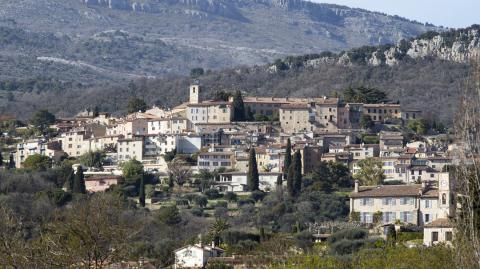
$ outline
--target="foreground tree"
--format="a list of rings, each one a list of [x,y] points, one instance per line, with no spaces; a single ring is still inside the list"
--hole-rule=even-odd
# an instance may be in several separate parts
[[[458,194],[458,202],[461,206],[461,211],[457,214],[455,238],[455,247],[457,268],[480,268],[480,166],[478,156],[480,149],[480,113],[479,109],[480,99],[480,66],[476,63],[466,85],[455,125],[456,138],[463,146],[459,149],[460,165],[454,169],[449,169],[450,171],[457,180],[456,186]],[[453,205],[457,204],[455,197],[450,197],[449,200]]]
[[[250,191],[254,191],[259,190],[259,176],[257,164],[255,148],[254,150],[253,146],[250,150],[249,155],[249,168],[247,176],[247,183],[249,190]]]
[[[93,268],[98,269],[105,268],[106,265],[118,262],[123,260],[128,256],[132,240],[140,232],[140,224],[137,217],[124,213],[126,209],[122,200],[116,197],[105,194],[96,194],[92,198],[74,203],[71,208],[59,211],[55,214],[54,219],[47,227],[47,232],[43,234],[41,241],[43,245],[44,258],[43,262],[52,264],[61,265],[65,268],[70,268],[73,264],[77,268]]]

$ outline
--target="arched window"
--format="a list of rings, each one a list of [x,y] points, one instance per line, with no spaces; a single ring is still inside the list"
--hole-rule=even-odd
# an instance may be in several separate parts
[[[444,192],[442,195],[442,204],[445,205],[446,203],[446,195]]]

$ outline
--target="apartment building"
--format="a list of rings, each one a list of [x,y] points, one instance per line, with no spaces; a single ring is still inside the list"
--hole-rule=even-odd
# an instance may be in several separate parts
[[[171,117],[169,118],[162,118],[152,119],[148,120],[148,134],[180,134],[186,132],[191,129],[189,122],[186,118],[178,117]]]
[[[126,138],[131,138],[136,135],[143,135],[148,133],[148,120],[150,119],[144,118],[128,118],[130,119],[125,119],[115,124],[107,126],[106,131],[106,135],[112,136],[113,135],[122,135]]]
[[[199,153],[197,161],[198,170],[206,170],[213,171],[218,168],[223,167],[230,169],[234,167],[234,154],[231,152],[207,152],[203,153]]]
[[[141,136],[135,136],[130,138],[119,139],[117,146],[117,160],[119,163],[133,159],[140,161],[142,161],[144,156],[144,138]]]
[[[23,163],[29,156],[39,154],[37,155],[47,156],[51,158],[55,158],[59,157],[64,153],[61,148],[61,144],[55,141],[51,142],[47,142],[46,140],[38,139],[31,139],[33,140],[22,141],[16,145],[16,150],[13,155],[15,163],[16,168],[21,168]]]

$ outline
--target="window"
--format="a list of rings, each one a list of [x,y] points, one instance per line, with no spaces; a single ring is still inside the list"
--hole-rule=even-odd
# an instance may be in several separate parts
[[[413,205],[414,201],[414,199],[410,197],[403,197],[401,198],[400,199],[400,205]]]
[[[425,208],[431,208],[432,206],[432,201],[428,200],[425,200]]]
[[[382,219],[383,217],[383,222],[386,223],[394,222],[396,218],[396,213],[394,212],[383,212]]]
[[[447,231],[446,233],[445,231],[445,240],[450,242],[451,240],[452,242],[452,233],[451,231]]]
[[[400,215],[400,220],[407,223],[412,223],[413,221],[413,216],[412,212],[407,212],[408,211],[404,212],[401,212]]]
[[[424,222],[426,223],[430,222],[430,214],[425,214],[424,217]]]
[[[361,205],[366,206],[373,206],[373,198],[362,198],[361,201]]]
[[[396,205],[396,199],[394,198],[383,198],[382,200],[382,204],[385,205]]]
[[[446,205],[446,195],[444,192],[442,195],[442,205]]]
[[[438,240],[438,232],[432,232],[432,242],[437,242]]]
[[[360,222],[365,223],[373,223],[373,214],[371,213],[361,212],[360,217]]]

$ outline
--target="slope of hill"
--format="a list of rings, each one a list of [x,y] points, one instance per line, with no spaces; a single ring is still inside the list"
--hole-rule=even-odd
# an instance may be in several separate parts
[[[240,67],[208,72],[198,78],[204,87],[204,97],[210,97],[215,90],[224,89],[229,90],[240,89],[250,94],[270,96],[312,96],[327,95],[335,91],[340,93],[349,86],[367,86],[376,87],[386,91],[392,100],[399,100],[411,108],[425,110],[428,114],[451,122],[465,81],[469,74],[470,60],[477,58],[480,45],[480,25],[467,28],[439,33],[429,32],[419,37],[401,41],[396,45],[386,45],[358,48],[336,54],[326,52],[301,56],[291,56],[267,65],[248,67]],[[152,105],[173,106],[187,99],[187,88],[192,79],[188,76],[176,75],[169,75],[161,78],[142,78],[135,81],[136,87],[124,81],[105,77],[106,83],[99,85],[78,82],[72,83],[53,77],[38,76],[34,78],[0,83],[0,112],[14,114],[24,119],[37,109],[47,108],[61,116],[69,116],[87,107],[98,106],[103,110],[111,112],[120,112],[124,109],[129,98],[135,95],[144,98]],[[97,69],[81,61],[67,61],[57,58],[40,58],[42,65],[29,66],[28,62],[10,61],[12,56],[4,55],[0,57],[3,65],[25,65],[30,74],[35,74],[40,69],[50,69],[54,72],[60,72],[73,77],[91,77],[94,81]],[[387,54],[392,50],[396,52],[391,60],[387,60]],[[61,63],[64,67],[60,70],[50,62]],[[46,38],[42,46],[49,47],[48,41],[53,38]],[[28,51],[28,43],[21,49]],[[2,75],[9,74],[8,68]],[[45,39],[40,36],[40,41]]]
[[[155,76],[174,73],[187,74],[191,68],[219,69],[244,65],[264,64],[289,55],[298,55],[328,50],[338,52],[359,46],[391,43],[420,34],[429,30],[442,30],[433,26],[428,26],[399,17],[334,5],[318,4],[299,0],[63,0],[2,0],[0,4],[0,55],[6,55],[27,65],[1,67],[8,73],[0,72],[0,79],[7,77],[26,79],[31,73],[25,72],[28,66],[39,66],[34,73],[35,76],[52,77],[71,82],[85,84],[115,80],[137,75]],[[72,78],[72,66],[65,66],[64,61],[49,62],[50,68],[44,68],[45,64],[37,57],[53,57],[69,62],[80,61],[87,64],[76,68],[99,74],[97,81],[81,77]]]

